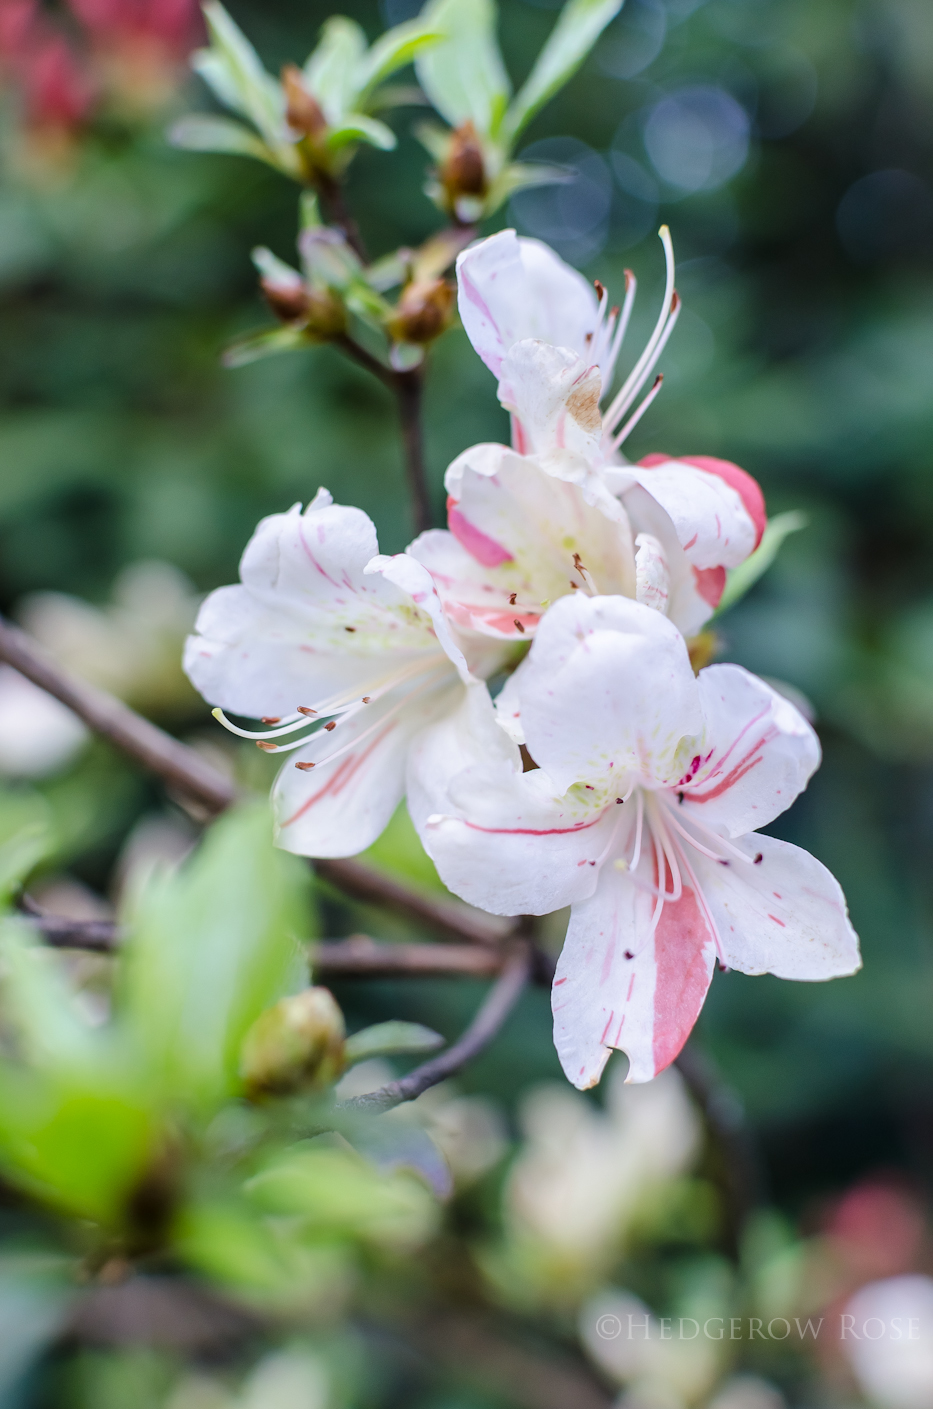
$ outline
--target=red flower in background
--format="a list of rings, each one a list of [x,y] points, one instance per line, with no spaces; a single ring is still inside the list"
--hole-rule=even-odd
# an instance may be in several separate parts
[[[35,0],[0,0],[0,74],[20,92],[25,126],[31,131],[74,134],[97,108],[109,101],[126,110],[145,112],[160,108],[176,85],[186,57],[203,36],[197,0],[67,0],[75,23],[68,30]]]

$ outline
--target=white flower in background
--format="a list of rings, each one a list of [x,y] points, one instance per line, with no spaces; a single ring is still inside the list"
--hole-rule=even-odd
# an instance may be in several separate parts
[[[26,630],[45,647],[61,666],[147,711],[191,704],[191,690],[180,668],[180,648],[194,621],[201,596],[186,576],[170,564],[150,559],[131,564],[116,577],[109,602],[101,608],[68,594],[53,592],[35,593],[22,601],[16,613]]]
[[[933,1279],[924,1275],[903,1275],[870,1283],[862,1287],[846,1304],[840,1324],[840,1341],[865,1397],[881,1409],[930,1409],[933,1404]]]
[[[0,665],[0,774],[20,778],[39,778],[55,772],[70,763],[89,737],[86,728],[69,709],[9,666]]]
[[[628,274],[625,308],[607,311],[607,295],[600,285],[599,298],[586,280],[542,243],[504,231],[474,245],[458,258],[459,309],[466,330],[477,352],[499,379],[499,398],[512,413],[514,450],[484,444],[462,454],[448,470],[449,525],[465,552],[492,569],[515,562],[508,528],[515,517],[513,499],[530,497],[514,492],[516,454],[523,455],[548,474],[579,487],[587,503],[618,519],[612,500],[621,501],[627,540],[624,567],[613,574],[631,580],[621,591],[665,612],[689,635],[698,630],[716,608],[725,586],[727,568],[739,566],[760,542],[766,522],[763,496],[755,480],[737,466],[713,457],[649,456],[638,465],[625,465],[616,451],[648,406],[651,393],[619,433],[614,429],[639,392],[672,332],[680,304],[673,290],[673,255],[666,226],[661,232],[667,258],[667,283],[661,317],[644,352],[603,418],[599,398],[609,389],[635,291],[634,275]],[[590,547],[570,533],[572,548],[548,553],[563,595],[575,551],[585,560]],[[537,608],[533,591],[517,592],[519,604]],[[497,574],[504,589],[509,572]],[[602,592],[619,590],[607,583]]]
[[[497,914],[547,913],[572,904],[570,925],[554,981],[555,1042],[565,1073],[581,1089],[596,1084],[613,1047],[629,1054],[629,1081],[647,1081],[675,1060],[702,1007],[716,961],[747,973],[814,981],[851,973],[859,967],[858,948],[839,885],[819,862],[799,848],[755,832],[788,808],[820,762],[819,744],[812,729],[790,702],[737,665],[713,665],[694,677],[684,639],[663,615],[629,599],[573,595],[548,610],[527,657],[498,698],[511,732],[523,738],[535,767],[525,773],[520,753],[476,697],[416,749],[409,800],[412,816],[445,884],[465,899]]]
[[[567,1262],[598,1271],[615,1257],[639,1208],[656,1194],[660,1184],[688,1170],[699,1148],[700,1124],[677,1072],[671,1069],[650,1086],[626,1086],[618,1068],[608,1083],[604,1112],[566,1086],[548,1085],[534,1090],[523,1099],[518,1118],[525,1144],[510,1171],[505,1190],[504,1215],[508,1236],[531,1240]]]
[[[708,1394],[720,1376],[729,1351],[728,1341],[714,1338],[726,1308],[711,1302],[685,1310],[685,1334],[680,1336],[679,1318],[668,1318],[665,1335],[660,1321],[641,1300],[628,1291],[608,1288],[591,1299],[582,1310],[579,1323],[581,1339],[590,1356],[605,1374],[626,1388],[618,1409],[686,1409]],[[699,1329],[710,1317],[715,1318],[712,1337],[703,1335]]]
[[[323,857],[352,855],[368,847],[384,829],[404,793],[408,750],[419,734],[457,708],[472,684],[505,664],[510,648],[476,636],[463,647],[446,621],[431,575],[410,556],[380,557],[374,527],[362,510],[335,505],[324,489],[302,513],[300,506],[262,520],[242,557],[241,584],[222,588],[207,597],[185,651],[185,672],[229,729],[274,754],[297,753],[280,771],[273,792],[279,845],[298,854]],[[263,721],[269,728],[256,733],[231,725],[223,711]]]

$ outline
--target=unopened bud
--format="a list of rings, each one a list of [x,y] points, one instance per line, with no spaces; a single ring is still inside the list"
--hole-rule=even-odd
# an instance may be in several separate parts
[[[301,70],[295,64],[285,64],[281,71],[281,80],[286,100],[286,121],[292,130],[308,137],[318,138],[327,127],[326,119],[316,99],[306,88]]]
[[[259,283],[271,309],[282,322],[302,328],[315,338],[324,342],[336,337],[346,330],[347,317],[345,308],[339,296],[327,289],[316,289],[299,280],[293,283],[264,276]]]
[[[454,288],[447,280],[436,278],[414,281],[408,284],[403,291],[387,328],[390,336],[397,342],[423,344],[431,341],[442,333],[450,322],[454,298]]]
[[[453,206],[461,196],[483,196],[488,188],[483,152],[476,130],[471,120],[467,120],[454,130],[448,154],[439,173],[440,179]]]
[[[250,1095],[287,1094],[305,1088],[322,1088],[331,1083],[342,1071],[344,1064],[345,1025],[342,1013],[328,989],[314,986],[283,999],[261,1014],[246,1034],[241,1052],[240,1073]]]

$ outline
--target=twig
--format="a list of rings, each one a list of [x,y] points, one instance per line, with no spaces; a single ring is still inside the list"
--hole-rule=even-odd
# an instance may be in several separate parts
[[[219,813],[234,802],[235,790],[230,780],[204,760],[199,754],[133,711],[120,700],[59,669],[24,632],[0,619],[0,659],[67,706],[96,733],[164,779],[166,783],[200,804],[210,813]]]
[[[119,948],[121,938],[119,927],[111,920],[77,920],[53,914],[42,909],[27,895],[22,895],[17,904],[22,915],[31,920],[47,945],[58,948],[72,948],[105,953],[111,952]]]
[[[515,931],[518,921],[499,918],[471,910],[455,901],[429,898],[353,859],[315,860],[314,865],[319,876],[332,883],[355,899],[388,908],[453,939],[486,946],[498,946]]]
[[[509,956],[498,979],[470,1024],[458,1040],[444,1052],[421,1065],[406,1075],[372,1092],[347,1102],[347,1108],[372,1112],[388,1110],[402,1102],[412,1100],[428,1089],[454,1074],[475,1057],[494,1039],[524,990],[531,974],[533,961],[530,947],[524,944]]]
[[[395,378],[395,390],[398,404],[409,489],[412,502],[416,533],[424,532],[432,527],[432,513],[425,468],[421,411],[423,379],[421,367],[416,367],[404,372],[397,372]]]
[[[311,959],[315,981],[356,978],[408,978],[464,975],[482,978],[493,978],[502,971],[507,956],[489,949],[468,945],[404,943],[380,944],[365,936],[358,936],[342,941],[322,942],[313,947]]]
[[[393,392],[397,403],[401,427],[403,449],[416,533],[430,529],[433,520],[425,467],[421,410],[422,406],[423,372],[421,366],[404,371],[396,371],[387,366],[348,335],[343,334],[334,339],[334,343]]]
[[[66,705],[94,731],[212,815],[221,812],[236,800],[233,783],[192,749],[174,738],[115,698],[62,671],[27,634],[0,619],[0,661],[4,661]],[[383,905],[454,938],[473,944],[498,944],[514,927],[507,922],[460,910],[456,903],[431,900],[354,860],[317,861],[318,872],[349,895],[364,902]]]
[[[316,183],[327,208],[331,221],[341,229],[347,240],[364,265],[370,264],[369,256],[359,230],[358,224],[349,211],[340,182],[322,173],[317,173]]]

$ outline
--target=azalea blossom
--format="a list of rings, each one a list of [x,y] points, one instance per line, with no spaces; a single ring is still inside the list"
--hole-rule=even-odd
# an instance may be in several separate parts
[[[626,269],[624,303],[610,308],[608,291],[600,282],[593,286],[543,242],[505,230],[478,242],[457,256],[458,306],[463,325],[474,348],[499,381],[498,398],[513,414],[513,435],[517,450],[525,450],[534,433],[525,420],[522,390],[515,380],[508,355],[517,344],[530,341],[565,350],[580,362],[586,382],[574,382],[570,395],[579,400],[584,386],[596,395],[591,404],[591,429],[597,429],[605,460],[620,446],[651,402],[646,400],[620,430],[620,426],[651,375],[676,325],[682,303],[674,287],[674,254],[667,225],[660,232],[666,260],[666,282],[660,314],[648,342],[619,391],[600,419],[598,415],[599,399],[611,390],[615,367],[629,323],[637,287],[635,275]],[[658,381],[649,396],[652,400],[661,386]]]
[[[604,416],[599,399],[610,387],[637,285],[629,270],[624,308],[608,310],[608,295],[600,284],[598,295],[586,280],[544,244],[505,231],[477,243],[457,258],[459,308],[464,326],[477,352],[499,379],[499,398],[512,414],[513,452],[530,457],[549,475],[578,485],[587,501],[618,520],[609,500],[618,498],[628,526],[625,573],[630,585],[620,590],[670,615],[686,634],[694,634],[713,615],[725,586],[727,569],[740,565],[759,543],[766,523],[764,500],[756,481],[737,466],[715,457],[650,455],[636,466],[623,462],[617,451],[660,387],[660,381],[620,430],[615,429],[643,387],[673,331],[680,304],[674,289],[674,263],[669,231],[661,230],[667,264],[667,280],[661,313],[650,340]],[[502,483],[514,476],[514,460],[505,447],[477,446],[457,459],[447,473],[451,529],[466,550],[490,568],[511,561],[509,541],[501,532],[510,488],[500,497],[470,483],[470,474]],[[586,558],[586,546],[576,541],[564,557],[565,568],[573,551]],[[527,603],[528,587],[517,595]]]
[[[478,679],[505,665],[512,648],[478,637],[464,644],[446,621],[436,589],[426,569],[410,556],[381,557],[372,521],[359,509],[335,505],[326,490],[320,490],[311,505],[263,519],[243,553],[239,585],[220,588],[206,599],[185,649],[185,671],[228,729],[273,754],[291,753],[273,788],[278,843],[289,852],[320,857],[346,856],[364,850],[381,833],[404,794],[408,753],[413,739],[455,709]],[[267,728],[251,732],[228,721],[224,711],[261,721]]]
[[[814,857],[790,844],[755,833],[791,805],[820,762],[815,732],[790,702],[737,665],[713,665],[694,676],[683,637],[661,613],[622,597],[574,596],[557,601],[542,620],[529,654],[499,697],[511,740],[479,697],[469,698],[443,728],[418,742],[408,802],[424,842],[448,887],[472,903],[499,914],[547,913],[571,904],[571,921],[553,985],[555,1043],[566,1074],[580,1089],[596,1084],[613,1047],[627,1052],[630,1081],[647,1081],[675,1059],[699,1014],[717,961],[723,966],[808,981],[852,973],[860,966],[857,943],[838,883]],[[524,765],[513,738],[526,742]]]

